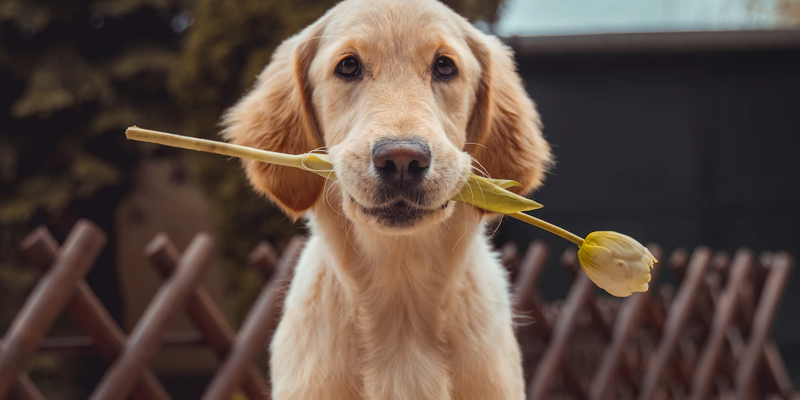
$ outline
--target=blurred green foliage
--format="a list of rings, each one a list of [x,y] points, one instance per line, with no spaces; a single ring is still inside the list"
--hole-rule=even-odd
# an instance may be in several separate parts
[[[244,267],[247,254],[259,240],[270,240],[280,246],[300,229],[250,189],[237,162],[214,155],[191,153],[127,142],[122,133],[127,126],[134,125],[176,133],[217,139],[219,115],[248,89],[258,72],[267,64],[274,49],[284,39],[315,20],[338,1],[332,0],[109,0],[0,0],[0,333],[4,333],[38,276],[17,257],[15,250],[21,238],[37,224],[46,224],[61,240],[78,218],[90,217],[108,232],[113,232],[113,212],[132,184],[137,163],[149,157],[189,157],[190,176],[204,189],[212,203],[215,236],[222,251],[222,263],[228,279],[232,322],[240,324],[262,284],[260,276]],[[64,371],[64,359],[46,355],[33,363],[35,376],[49,399],[87,397],[79,391],[64,389],[67,380],[74,380],[75,371]],[[496,21],[501,0],[444,0],[446,4],[472,20]],[[62,322],[56,331],[67,332],[73,329]],[[114,286],[105,277],[100,284]],[[112,254],[106,263],[114,263]]]

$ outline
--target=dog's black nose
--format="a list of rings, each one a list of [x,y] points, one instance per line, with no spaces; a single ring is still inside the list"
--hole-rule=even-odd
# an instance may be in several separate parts
[[[419,184],[430,165],[431,159],[430,147],[419,139],[409,139],[407,140],[383,140],[373,145],[373,163],[381,178],[385,184],[401,189],[408,189]]]

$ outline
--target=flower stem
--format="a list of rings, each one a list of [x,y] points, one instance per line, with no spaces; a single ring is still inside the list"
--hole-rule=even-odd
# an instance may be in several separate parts
[[[249,147],[222,142],[183,136],[156,131],[139,128],[134,126],[127,129],[125,133],[128,139],[180,148],[254,160],[274,164],[303,169],[317,174],[327,178],[335,178],[331,171],[332,167],[327,161],[320,159],[324,156],[320,154],[287,154],[257,149]]]
[[[535,226],[568,240],[574,243],[580,247],[584,243],[584,239],[572,233],[557,226],[524,213],[522,212],[515,212],[517,213],[506,214],[511,217]]]
[[[234,157],[258,160],[275,164],[293,167],[298,167],[302,159],[302,155],[293,155],[259,150],[248,147],[221,142],[189,137],[171,134],[134,127],[131,127],[126,130],[126,138],[134,140],[153,143],[192,150],[212,153]]]

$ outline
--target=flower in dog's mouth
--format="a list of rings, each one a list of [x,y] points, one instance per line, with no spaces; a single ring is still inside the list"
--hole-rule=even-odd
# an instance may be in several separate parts
[[[553,233],[578,245],[578,256],[582,267],[593,282],[613,295],[623,297],[636,292],[647,291],[649,287],[650,269],[657,261],[647,249],[634,239],[615,232],[593,232],[584,239],[559,227],[524,213],[543,207],[538,203],[509,191],[508,188],[521,185],[515,181],[485,178],[471,174],[461,191],[452,200],[462,202],[489,211],[504,214]],[[294,155],[273,152],[225,143],[181,136],[131,127],[125,132],[128,139],[154,143],[193,150],[208,152],[298,168],[317,174],[328,179],[337,179],[333,167],[326,154],[309,153]],[[422,216],[438,211],[439,208],[422,208],[400,200],[387,205],[369,208],[355,202],[365,213],[396,222],[400,225],[410,223]],[[440,209],[447,208],[448,201]]]

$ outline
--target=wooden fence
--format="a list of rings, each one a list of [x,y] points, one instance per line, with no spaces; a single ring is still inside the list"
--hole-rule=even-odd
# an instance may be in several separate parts
[[[565,300],[547,304],[538,291],[539,280],[548,260],[548,249],[542,242],[533,242],[523,257],[512,243],[499,249],[513,283],[513,306],[521,316],[517,335],[523,350],[528,399],[736,399],[797,398],[778,349],[768,335],[793,264],[792,257],[785,253],[765,253],[756,258],[750,250],[740,249],[732,257],[700,246],[691,255],[679,249],[653,270],[652,290],[623,299],[593,296],[598,291],[579,267],[575,251],[564,253],[560,262],[574,281]],[[263,353],[279,318],[281,299],[305,241],[295,237],[280,256],[268,243],[261,243],[251,254],[249,265],[260,270],[268,280],[237,334],[200,282],[214,257],[214,243],[207,234],[197,234],[182,255],[166,235],[157,235],[144,250],[151,263],[165,280],[133,330],[127,335],[115,322],[83,279],[106,242],[105,234],[91,222],[79,221],[61,247],[45,228],[38,228],[24,240],[20,249],[44,273],[0,343],[0,399],[40,400],[45,398],[26,375],[25,364],[38,349],[93,349],[107,360],[109,368],[89,398],[93,400],[169,400],[170,396],[147,365],[163,346],[191,343],[210,347],[219,359],[219,366],[201,400],[228,400],[239,390],[252,400],[269,399],[270,386],[265,374],[255,366],[255,359]],[[71,338],[45,338],[50,326],[65,309],[87,336]],[[166,322],[184,309],[197,327],[198,335],[172,335],[165,332]],[[663,263],[680,279],[680,286],[656,283]],[[661,248],[651,245],[652,254],[662,260]]]

